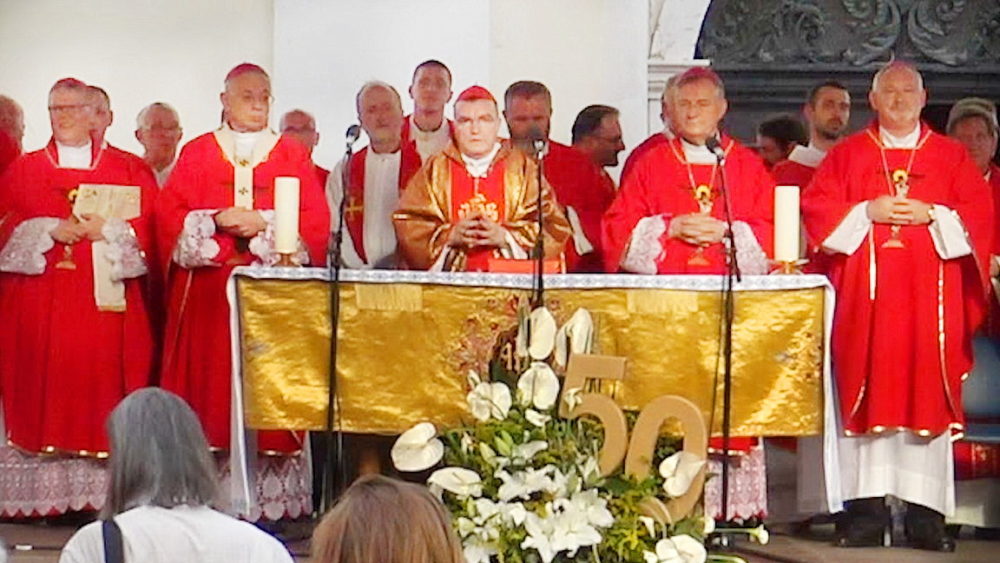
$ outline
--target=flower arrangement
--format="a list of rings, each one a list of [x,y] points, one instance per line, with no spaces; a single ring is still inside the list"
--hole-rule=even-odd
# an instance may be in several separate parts
[[[602,471],[599,454],[606,434],[603,425],[590,417],[563,418],[558,415],[560,399],[571,410],[581,403],[580,388],[561,394],[560,379],[553,367],[564,369],[571,354],[589,354],[594,330],[589,312],[580,308],[558,331],[553,315],[542,307],[520,320],[516,346],[517,354],[529,363],[517,377],[484,379],[474,372],[468,374],[468,407],[474,422],[440,432],[429,422],[420,423],[400,436],[392,450],[393,463],[400,471],[425,471],[444,463],[426,481],[450,511],[468,562],[531,562],[578,561],[672,563],[699,563],[707,559],[703,539],[712,529],[713,521],[702,516],[688,516],[673,522],[652,516],[646,506],[651,499],[668,500],[687,493],[703,470],[704,458],[679,449],[677,440],[663,435],[657,439],[652,461],[660,470],[642,478],[618,468]],[[626,417],[634,425],[635,416]]]

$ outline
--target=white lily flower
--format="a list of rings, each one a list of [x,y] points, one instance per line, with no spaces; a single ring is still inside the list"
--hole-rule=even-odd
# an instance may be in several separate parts
[[[521,544],[521,549],[535,549],[541,559],[544,563],[550,563],[558,553],[558,551],[553,544],[555,532],[551,514],[546,514],[544,518],[533,512],[528,512],[524,524],[525,530],[528,534]]]
[[[466,563],[489,563],[492,561],[491,557],[498,554],[498,549],[493,545],[487,543],[477,537],[472,537],[463,542],[463,555]]]
[[[707,558],[707,551],[702,543],[687,535],[680,535],[661,540],[655,546],[655,553],[644,550],[644,559],[646,563],[704,563]]]
[[[477,421],[484,422],[492,418],[499,420],[504,420],[508,414],[512,401],[509,387],[502,383],[495,383],[481,382],[474,387],[467,396],[467,401],[471,414]]]
[[[553,418],[549,415],[541,413],[533,409],[530,408],[525,411],[525,418],[532,424],[538,427],[544,427]]]
[[[546,490],[551,487],[552,481],[550,477],[557,468],[551,464],[538,469],[527,469],[523,471],[517,471],[512,474],[504,470],[499,470],[493,475],[503,482],[498,490],[497,496],[501,501],[506,502],[518,498],[527,500],[535,493]]]
[[[715,529],[715,519],[706,514],[703,517],[703,535],[707,536],[712,533]]]
[[[570,354],[586,354],[592,352],[593,322],[591,315],[586,309],[579,308],[572,316],[559,330],[556,336],[556,349],[555,360],[558,366],[566,367]]]
[[[533,362],[529,367],[520,377],[517,383],[518,396],[522,405],[533,404],[536,409],[546,410],[552,407],[555,403],[559,393],[559,383],[557,377],[549,365],[543,362]]]
[[[512,453],[512,458],[515,463],[523,464],[529,461],[538,453],[547,449],[548,447],[548,442],[540,440],[538,440],[515,446],[515,447]]]
[[[578,468],[582,478],[583,484],[589,487],[596,485],[601,478],[600,467],[597,458],[593,456],[587,456],[582,466]]]
[[[422,471],[431,467],[438,463],[443,456],[444,446],[442,442],[436,438],[436,430],[433,424],[428,422],[423,422],[416,425],[399,436],[392,448],[391,455],[394,465],[398,470],[410,472]]]
[[[574,493],[569,503],[569,511],[578,514],[585,516],[588,523],[596,527],[607,528],[614,524],[614,518],[607,506],[607,501],[599,496],[597,489],[589,489],[587,490]]]
[[[461,498],[478,497],[482,496],[482,484],[480,476],[474,471],[458,467],[447,467],[436,471],[428,478],[427,483],[430,489],[439,495],[441,490],[446,490]]]
[[[689,452],[679,451],[664,460],[659,467],[660,475],[665,479],[663,487],[669,497],[676,498],[686,493],[706,461]]]

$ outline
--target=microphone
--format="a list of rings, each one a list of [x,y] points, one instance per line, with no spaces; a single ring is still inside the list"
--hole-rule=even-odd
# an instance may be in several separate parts
[[[354,144],[355,144],[359,138],[361,133],[361,129],[360,125],[356,124],[352,124],[346,131],[346,142],[349,149]]]
[[[529,129],[528,136],[530,140],[536,156],[540,159],[548,153],[548,140],[541,130],[538,126],[533,126]]]
[[[724,161],[726,157],[725,152],[717,136],[713,136],[706,139],[705,144],[706,148],[712,152],[716,157],[719,162]]]

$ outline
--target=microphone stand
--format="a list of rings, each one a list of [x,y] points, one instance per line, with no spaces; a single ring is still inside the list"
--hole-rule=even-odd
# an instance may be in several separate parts
[[[731,426],[732,362],[732,332],[735,310],[734,295],[734,280],[738,283],[742,281],[741,271],[738,263],[733,228],[733,218],[731,197],[725,167],[725,152],[713,137],[707,144],[716,156],[720,170],[721,192],[723,196],[726,230],[724,237],[726,248],[726,273],[723,279],[723,314],[724,332],[722,346],[724,373],[722,441],[723,446],[722,469],[722,492],[721,499],[722,521],[728,521],[729,495],[729,454]],[[723,535],[723,543],[728,545],[728,540]]]
[[[339,314],[340,308],[340,282],[342,266],[342,246],[346,203],[349,196],[350,162],[353,152],[353,145],[358,137],[357,125],[353,125],[348,130],[346,147],[341,174],[341,196],[337,211],[338,223],[330,245],[327,263],[330,293],[330,305],[331,337],[330,341],[327,413],[325,431],[325,461],[323,469],[323,486],[321,508],[321,514],[330,510],[333,505],[335,486],[335,466],[340,469],[341,479],[344,479],[342,434],[334,432],[334,409],[336,401]]]
[[[547,143],[544,139],[534,139],[533,143],[537,164],[537,200],[536,205],[538,233],[534,247],[536,272],[535,276],[532,309],[544,306],[544,223],[542,190],[544,179],[544,157],[546,153]]]

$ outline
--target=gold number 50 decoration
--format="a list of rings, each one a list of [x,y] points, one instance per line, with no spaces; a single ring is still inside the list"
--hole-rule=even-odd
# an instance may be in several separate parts
[[[643,480],[650,474],[656,443],[663,425],[669,419],[678,419],[684,434],[684,450],[703,460],[707,457],[707,432],[701,412],[692,402],[682,397],[669,395],[660,396],[647,404],[640,413],[630,439],[624,412],[611,397],[598,393],[582,393],[587,380],[624,380],[626,358],[610,356],[575,354],[570,357],[563,389],[563,397],[560,401],[559,414],[566,419],[589,415],[596,417],[604,427],[605,438],[599,456],[599,466],[603,476],[611,475],[624,461],[626,474]],[[641,505],[646,514],[663,523],[670,523],[689,514],[698,502],[705,479],[705,470],[703,466],[686,493],[665,504],[656,497],[646,498]],[[575,389],[579,390],[579,403],[571,410],[564,397]]]

